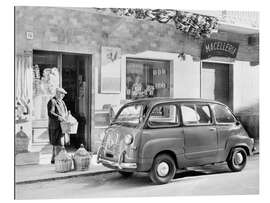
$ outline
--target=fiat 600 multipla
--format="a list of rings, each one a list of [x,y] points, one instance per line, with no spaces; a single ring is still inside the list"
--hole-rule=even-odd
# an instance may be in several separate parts
[[[254,140],[250,138],[240,122],[228,107],[220,102],[200,99],[151,98],[153,99],[141,99],[126,104],[122,106],[109,126],[105,131],[105,135],[97,155],[97,161],[107,167],[117,169],[119,173],[125,176],[130,176],[135,172],[149,172],[150,179],[156,184],[161,184],[168,183],[174,176],[177,170],[181,170],[190,167],[217,163],[226,162],[232,172],[240,171],[245,167],[247,160],[247,156],[252,154],[254,150]]]

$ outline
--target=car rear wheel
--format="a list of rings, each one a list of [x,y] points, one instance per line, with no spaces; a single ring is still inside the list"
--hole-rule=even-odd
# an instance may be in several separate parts
[[[121,171],[117,171],[124,177],[131,177],[133,174],[133,172]]]
[[[231,153],[230,157],[227,161],[228,167],[229,167],[231,171],[235,172],[240,171],[245,167],[247,160],[247,156],[246,151],[242,148],[234,148]]]
[[[169,182],[174,176],[176,171],[176,168],[175,163],[171,156],[164,154],[160,154],[162,155],[158,155],[154,160],[150,173],[150,178],[154,184],[165,184]]]

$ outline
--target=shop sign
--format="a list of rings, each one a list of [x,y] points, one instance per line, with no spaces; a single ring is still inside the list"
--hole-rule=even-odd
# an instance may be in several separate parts
[[[208,39],[203,42],[203,43],[201,51],[201,59],[206,59],[214,56],[223,57],[236,58],[239,46],[239,43],[234,42],[230,42],[212,39]]]
[[[121,63],[121,49],[116,47],[101,47],[101,93],[120,93],[120,89],[121,73],[120,69]]]

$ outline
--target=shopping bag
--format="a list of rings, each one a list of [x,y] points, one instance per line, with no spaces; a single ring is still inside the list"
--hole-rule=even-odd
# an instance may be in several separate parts
[[[69,133],[72,134],[76,134],[77,132],[78,127],[78,123],[76,119],[77,118],[74,118],[70,113],[67,120],[67,122],[70,124],[69,129]]]

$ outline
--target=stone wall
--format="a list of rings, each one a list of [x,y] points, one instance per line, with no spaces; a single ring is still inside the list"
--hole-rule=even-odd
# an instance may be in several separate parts
[[[92,69],[90,73],[92,80],[91,108],[94,109],[103,105],[97,102],[101,100],[119,104],[122,95],[104,94],[99,93],[99,84],[101,53],[101,46],[120,47],[123,56],[130,55],[136,56],[148,51],[159,52],[164,52],[176,54],[180,52],[184,52],[191,57],[185,63],[177,65],[175,73],[179,74],[181,69],[190,74],[196,73],[195,79],[199,77],[199,59],[202,40],[196,40],[177,30],[173,24],[163,24],[156,22],[135,19],[131,17],[121,17],[97,13],[90,9],[55,8],[49,7],[15,7],[15,54],[21,54],[26,51],[39,50],[79,53],[88,54],[92,56]],[[211,38],[241,43],[240,44],[236,61],[259,62],[259,43],[251,46],[248,43],[248,36],[239,34],[224,32],[212,34]],[[173,93],[177,96],[186,95],[183,88]],[[99,131],[94,129],[94,111],[92,111],[92,133]],[[26,32],[33,32],[33,39],[26,39]],[[198,97],[199,87],[194,87],[193,93]],[[126,84],[124,79],[121,84]],[[188,77],[180,75],[184,79]],[[194,60],[194,68],[192,64]],[[193,72],[190,67],[194,70]]]
[[[98,14],[87,10],[80,10],[65,8],[37,7],[16,7],[15,12],[15,31],[16,53],[21,52],[25,50],[40,49],[58,51],[68,51],[82,53],[90,53],[99,54],[100,50],[100,46],[114,46],[122,48],[122,54],[136,53],[148,50],[156,51],[171,52],[176,53],[180,50],[195,57],[199,57],[202,40],[196,40],[175,29],[175,26],[171,24],[163,24],[156,22],[135,19],[131,17],[122,17]],[[237,60],[244,61],[258,61],[258,45],[248,46],[248,36],[237,34],[223,32],[214,34],[213,33],[212,38],[238,42],[240,43],[239,52],[237,56]],[[26,40],[26,31],[32,31],[34,34],[34,40]]]

